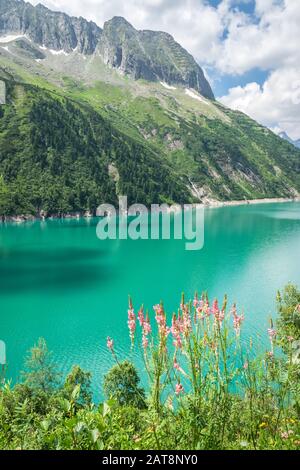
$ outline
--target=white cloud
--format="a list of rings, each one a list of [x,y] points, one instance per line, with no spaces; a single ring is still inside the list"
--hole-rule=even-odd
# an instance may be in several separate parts
[[[241,74],[250,70],[255,67],[265,70],[275,69],[279,67],[297,65],[300,61],[300,30],[299,26],[300,20],[300,7],[299,0],[256,0],[256,13],[259,17],[256,19],[248,15],[234,14],[229,14],[228,31],[227,37],[220,46],[217,56],[214,58],[216,67],[223,72]]]
[[[215,67],[222,72],[233,74],[242,74],[256,67],[271,72],[262,87],[256,83],[250,83],[243,87],[237,87],[230,90],[227,96],[221,99],[223,103],[230,107],[243,111],[263,124],[271,128],[279,128],[285,131],[293,138],[300,138],[300,36],[300,0],[256,0],[256,10],[257,21],[247,15],[231,18],[228,24],[228,36],[220,47],[220,51],[215,60]]]
[[[272,72],[262,87],[256,83],[250,83],[243,87],[237,87],[230,89],[228,95],[221,98],[220,101],[227,106],[240,110],[251,116],[259,122],[273,129],[278,128],[287,132],[294,139],[299,138],[300,134],[300,66],[297,68],[285,68]]]

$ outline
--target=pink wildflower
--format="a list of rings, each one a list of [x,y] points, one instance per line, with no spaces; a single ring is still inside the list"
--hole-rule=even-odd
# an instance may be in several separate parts
[[[179,333],[180,333],[180,330],[177,318],[175,314],[174,314],[172,318],[172,322],[171,331],[172,335],[175,336]]]
[[[175,357],[173,365],[174,369],[183,374],[186,375],[183,369],[182,369],[177,361],[176,357]]]
[[[202,314],[203,310],[203,305],[198,307],[197,306],[196,313],[197,311],[197,316],[198,320],[203,320],[205,319],[205,315]]]
[[[217,300],[214,300],[211,310],[211,312],[213,315],[215,319],[215,322],[220,324],[219,325],[221,326],[225,317],[225,312],[222,308],[222,310],[219,309],[218,302]]]
[[[151,327],[149,318],[148,313],[145,318],[143,308],[141,308],[138,314],[138,318],[141,326],[142,328],[142,335],[143,333],[142,340],[142,346],[145,351],[148,348],[149,344],[149,342],[148,337],[151,332]]]
[[[174,339],[173,344],[177,349],[181,349],[182,348],[181,331],[181,324],[180,319],[177,319],[175,314],[174,313],[172,321],[172,325],[170,331],[172,333],[173,339]]]
[[[129,310],[128,311],[128,326],[130,334],[130,338],[132,343],[134,342],[135,333],[136,329],[136,317],[131,303]]]
[[[176,336],[178,337],[174,338],[173,344],[175,348],[180,349],[182,349],[183,346],[181,337],[180,336]]]
[[[186,338],[192,330],[192,322],[190,313],[189,308],[187,305],[184,305],[182,311],[182,318],[179,319],[180,323],[180,329]]]
[[[183,334],[187,337],[192,330],[192,326],[191,319],[189,315],[186,315],[183,320],[182,328],[183,330]]]
[[[244,315],[239,315],[238,316],[237,311],[235,303],[232,308],[231,312],[233,316],[233,324],[236,335],[239,336],[240,334],[241,327],[242,323],[244,320]]]
[[[277,333],[275,329],[271,328],[268,329],[268,334],[271,341],[276,337]]]
[[[231,307],[231,312],[233,316],[233,317],[237,316],[237,309],[236,304],[233,304],[232,309]]]
[[[158,325],[160,328],[160,326],[165,324],[165,317],[163,309],[161,305],[157,305],[153,307],[155,311],[156,315],[155,317]]]
[[[148,315],[147,316],[144,320],[143,325],[143,333],[146,337],[147,336],[152,333],[150,332],[152,331],[150,321]]]
[[[219,324],[221,327],[224,320],[225,316],[225,312],[222,310],[217,311],[219,312],[215,312],[215,321],[219,323]]]
[[[144,315],[144,310],[142,306],[138,313],[138,319],[140,323],[140,325],[142,328],[145,320]]]
[[[249,367],[249,363],[247,362],[245,362],[243,366],[244,370],[247,370]]]
[[[107,339],[107,348],[111,351],[113,351],[114,345],[114,343],[113,338],[112,340],[109,336]]]
[[[176,384],[175,392],[177,396],[181,394],[182,393],[184,393],[184,389],[181,383],[177,383],[179,384]]]
[[[294,337],[292,336],[288,336],[287,338],[288,342],[293,342],[294,341]]]
[[[240,316],[236,315],[238,316],[234,317],[233,323],[236,334],[238,336],[240,335],[241,325],[244,320],[244,315]]]
[[[179,313],[178,312],[177,326],[180,333],[184,333],[184,328],[183,315],[182,315]]]
[[[160,314],[161,310],[161,306],[162,305],[158,304],[153,306],[153,309],[157,315],[158,311]]]
[[[164,341],[168,336],[170,332],[170,330],[167,326],[166,321],[166,316],[162,305],[157,305],[153,307],[156,313],[156,316],[155,316],[158,327],[159,334],[160,338],[160,343],[164,342]]]
[[[207,317],[210,316],[211,312],[210,305],[209,307],[209,303],[210,302],[206,301],[203,306],[203,311],[204,313]]]
[[[219,313],[218,300],[216,300],[218,299],[214,300],[212,307],[212,314],[216,317]]]
[[[147,337],[144,335],[143,334],[142,341],[142,345],[144,350],[146,350],[147,349],[149,345],[149,341]]]

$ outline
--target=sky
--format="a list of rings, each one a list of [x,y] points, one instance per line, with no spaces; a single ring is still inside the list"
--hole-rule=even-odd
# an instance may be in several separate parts
[[[203,68],[210,82],[216,97],[224,104],[234,109],[239,109],[276,132],[285,131],[293,140],[300,137],[300,0],[110,0],[29,0],[33,4],[42,3],[52,9],[62,11],[75,16],[82,16],[97,23],[100,27],[114,16],[123,16],[138,29],[149,29],[165,31],[173,35],[176,40],[191,53]]]

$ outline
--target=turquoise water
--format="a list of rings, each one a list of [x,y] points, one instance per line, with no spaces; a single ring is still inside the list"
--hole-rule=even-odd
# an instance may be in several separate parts
[[[96,220],[69,220],[0,225],[0,338],[7,343],[8,375],[15,380],[19,375],[25,353],[41,336],[45,338],[61,370],[66,373],[75,362],[93,373],[93,385],[96,398],[101,398],[100,382],[103,375],[112,364],[112,358],[106,348],[106,336],[112,336],[121,358],[128,354],[129,344],[127,329],[127,303],[128,293],[132,296],[136,307],[143,303],[149,309],[163,298],[167,310],[171,312],[179,303],[182,290],[190,297],[196,291],[208,290],[211,298],[228,294],[230,303],[237,302],[240,311],[245,311],[244,339],[253,337],[261,348],[267,347],[266,331],[269,317],[275,315],[275,292],[289,281],[300,284],[300,203],[284,203],[206,209],[205,222],[205,246],[200,252],[184,250],[184,241],[99,241],[96,236]],[[138,357],[133,357],[139,364]]]

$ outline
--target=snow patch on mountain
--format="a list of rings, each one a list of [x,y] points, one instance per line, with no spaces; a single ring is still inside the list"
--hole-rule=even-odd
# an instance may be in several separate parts
[[[71,55],[63,50],[58,50],[48,49],[49,52],[54,55],[63,55],[68,56]]]
[[[160,82],[161,85],[165,88],[169,90],[176,90],[176,87],[168,85],[168,84],[164,82]]]
[[[63,50],[58,50],[50,49],[43,45],[44,46],[39,46],[41,50],[46,51],[52,54],[53,55],[62,55],[69,56],[70,54]]]
[[[185,91],[186,95],[188,95],[188,96],[201,102],[205,102],[205,99],[199,95],[193,90],[189,89],[186,88]]]
[[[18,34],[16,35],[12,35],[0,36],[0,43],[4,43],[4,44],[12,42],[18,39],[25,38],[27,39],[26,35]]]

